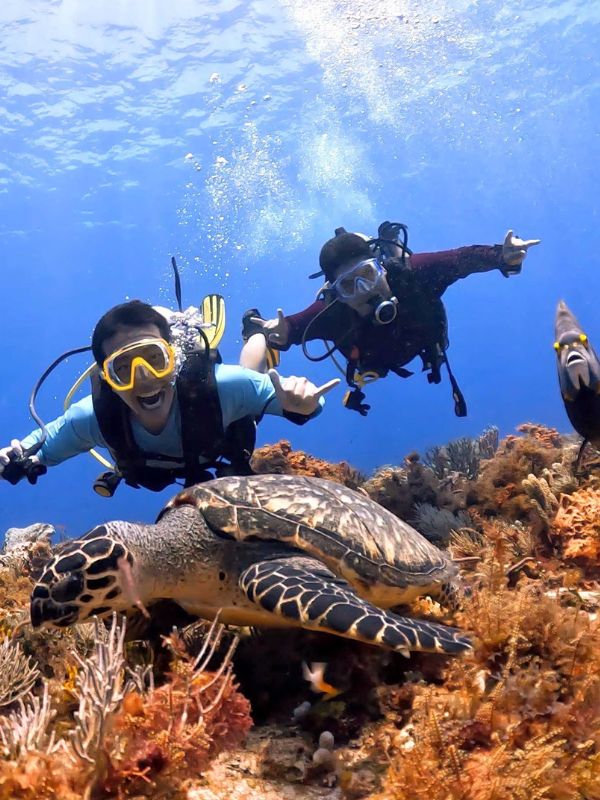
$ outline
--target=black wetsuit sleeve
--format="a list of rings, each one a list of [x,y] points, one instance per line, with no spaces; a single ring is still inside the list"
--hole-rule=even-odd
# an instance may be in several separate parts
[[[288,344],[280,349],[287,349],[292,345],[300,344],[304,337],[306,341],[321,339],[333,341],[343,333],[346,325],[350,325],[353,317],[352,311],[338,302],[333,306],[329,306],[324,300],[318,300],[302,311],[286,317],[289,327]]]
[[[445,251],[413,254],[409,260],[409,269],[413,272],[418,274],[420,282],[430,290],[439,296],[453,283],[474,273],[486,272],[504,266],[502,255],[502,245],[474,245]]]
[[[299,425],[303,425],[307,422],[312,419],[317,415],[316,411],[309,415],[304,415],[297,412],[292,412],[283,410],[282,416],[286,419],[294,424]]]

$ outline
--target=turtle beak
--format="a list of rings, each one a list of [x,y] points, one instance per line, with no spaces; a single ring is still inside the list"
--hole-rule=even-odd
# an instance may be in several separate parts
[[[32,600],[30,606],[30,614],[31,624],[34,629],[38,629],[43,626],[44,618],[43,610],[41,602],[36,600]]]
[[[79,613],[79,607],[74,604],[58,604],[49,599],[43,599],[32,597],[30,605],[30,616],[32,627],[38,629],[47,626],[66,627],[71,625],[78,621]]]

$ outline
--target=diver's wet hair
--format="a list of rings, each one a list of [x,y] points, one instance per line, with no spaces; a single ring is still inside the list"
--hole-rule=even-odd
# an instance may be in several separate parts
[[[150,305],[139,300],[132,300],[114,307],[104,314],[95,326],[92,338],[92,352],[97,364],[101,366],[107,355],[103,350],[103,343],[122,329],[131,329],[154,324],[159,330],[160,336],[167,341],[171,341],[171,330],[167,319]]]
[[[353,233],[343,233],[332,238],[325,243],[320,251],[319,262],[320,266],[327,280],[332,280],[337,269],[342,265],[351,259],[359,256],[370,257],[372,253],[368,243],[363,237]]]

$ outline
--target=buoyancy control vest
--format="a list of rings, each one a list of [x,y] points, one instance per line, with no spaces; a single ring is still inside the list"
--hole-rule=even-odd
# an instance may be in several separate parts
[[[183,479],[186,486],[215,478],[209,470],[214,469],[216,476],[253,474],[249,463],[256,441],[256,425],[254,419],[248,416],[234,422],[224,429],[215,375],[215,364],[220,362],[218,351],[210,350],[208,357],[204,350],[198,349],[188,353],[179,371],[175,385],[181,420],[181,435],[183,450],[183,460],[143,451],[135,440],[131,423],[130,411],[126,405],[97,373],[92,376],[92,395],[94,411],[103,437],[115,462],[117,473],[132,487],[160,491],[178,479]]]
[[[422,370],[427,373],[428,382],[438,384],[441,380],[441,367],[445,364],[451,384],[455,413],[459,418],[467,415],[466,403],[449,363],[447,353],[449,347],[447,314],[441,297],[436,297],[422,287],[410,271],[409,262],[406,258],[388,258],[385,263],[390,289],[401,307],[409,308],[414,319],[421,323],[421,329],[418,334],[419,347],[416,353],[422,361]],[[402,366],[392,367],[388,364],[379,364],[377,355],[361,352],[360,343],[352,347],[352,354],[348,360],[346,375],[348,385],[352,388],[359,388],[370,379],[361,382],[361,373],[370,376],[384,377],[390,370],[401,377],[410,377],[413,373]],[[363,321],[362,326],[371,326],[373,322]],[[351,394],[347,407],[353,408]],[[357,395],[355,403],[363,400]],[[356,339],[360,340],[361,336],[359,331]]]

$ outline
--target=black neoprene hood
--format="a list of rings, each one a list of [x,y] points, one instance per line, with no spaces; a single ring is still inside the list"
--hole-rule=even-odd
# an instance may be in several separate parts
[[[327,241],[321,250],[319,258],[319,264],[327,280],[332,280],[335,272],[341,265],[358,256],[363,256],[367,258],[371,256],[371,250],[367,241],[357,234],[349,233],[344,233]]]

